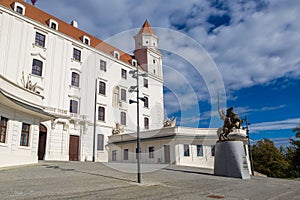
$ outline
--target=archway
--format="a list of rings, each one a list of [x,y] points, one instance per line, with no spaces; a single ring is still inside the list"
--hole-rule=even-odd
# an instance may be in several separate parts
[[[38,160],[44,160],[46,149],[47,133],[47,129],[44,125],[40,124],[39,131],[40,129],[39,133],[39,137],[38,154]]]

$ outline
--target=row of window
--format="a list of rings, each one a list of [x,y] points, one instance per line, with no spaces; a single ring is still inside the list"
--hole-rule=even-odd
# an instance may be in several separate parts
[[[98,120],[101,121],[105,121],[105,107],[99,106],[98,109]],[[126,125],[127,123],[126,116],[126,112],[122,112],[124,111],[120,112],[120,124],[122,125]],[[149,118],[145,117],[144,118],[144,129],[149,129]]]
[[[32,70],[32,74],[39,75],[37,76],[42,76],[42,72],[43,62],[39,60],[35,59],[33,61]],[[42,47],[45,47],[45,41],[46,37],[45,35],[38,32],[36,32],[35,41],[35,45]],[[81,62],[81,52],[79,49],[75,48],[73,48],[73,60]],[[79,74],[72,73],[72,85],[75,86],[79,87]],[[106,67],[106,61],[102,60],[100,60],[100,70],[106,72],[107,68]],[[121,69],[121,76],[123,79],[127,79],[127,70],[123,69]],[[144,87],[148,88],[148,80],[146,79],[144,79]],[[73,84],[73,79],[74,81],[74,85]]]
[[[203,145],[196,145],[197,152],[197,156],[199,157],[203,157],[204,155],[203,149]],[[184,156],[186,157],[190,157],[190,145],[186,144],[185,143],[183,147],[184,149]],[[215,147],[213,144],[211,147],[211,156],[214,156],[215,154]]]
[[[22,126],[20,138],[20,146],[29,146],[30,127],[30,124],[22,123]],[[7,126],[8,118],[2,117],[0,119],[0,143],[6,143],[7,133]]]
[[[154,146],[150,146],[152,147],[148,147],[148,157],[151,158],[155,158],[154,153],[155,149],[154,151]],[[129,149],[124,149],[123,152],[123,160],[128,160],[129,158]],[[112,153],[112,161],[116,161],[117,159],[116,160],[117,156],[117,150],[113,150]],[[135,154],[136,154],[135,158],[137,159],[138,157],[136,156],[138,156],[137,152],[138,154],[138,150],[136,147],[136,151]]]
[[[78,113],[79,110],[78,101],[71,99],[70,102],[70,106],[69,111],[72,113]],[[105,107],[101,106],[99,106],[98,109],[98,120],[101,121],[105,121],[106,117],[105,112]],[[126,112],[123,112],[123,110],[120,114],[120,124],[122,125],[126,125],[127,123],[126,116]],[[144,129],[149,129],[149,118],[145,117],[144,118]]]

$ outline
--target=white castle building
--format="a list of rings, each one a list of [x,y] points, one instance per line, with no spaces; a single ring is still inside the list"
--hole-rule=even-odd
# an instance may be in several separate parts
[[[138,69],[141,73],[147,72],[148,77],[140,77],[140,96],[144,97],[144,102],[141,102],[139,119],[141,128],[142,150],[147,156],[142,157],[142,161],[148,163],[166,163],[199,166],[213,168],[213,146],[217,140],[216,129],[207,130],[182,128],[178,127],[163,128],[164,112],[162,56],[158,48],[158,38],[147,21],[143,25],[135,37],[135,50],[133,56],[96,38],[78,28],[78,24],[75,20],[69,24],[21,0],[0,0],[0,167],[36,163],[41,160],[114,162],[136,162],[134,157],[136,147],[131,136],[135,134],[136,129],[137,113],[136,104],[129,104],[129,99],[136,99],[136,93],[129,93],[130,87],[136,85],[136,79],[131,76],[130,71]]]

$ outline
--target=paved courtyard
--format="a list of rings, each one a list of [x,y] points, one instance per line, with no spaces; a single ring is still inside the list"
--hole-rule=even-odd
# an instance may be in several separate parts
[[[231,178],[221,177],[211,175],[212,171],[188,167],[153,165],[142,165],[142,169],[148,172],[143,172],[142,177],[142,184],[136,184],[136,174],[130,172],[135,172],[135,165],[127,164],[107,164],[84,162],[42,162],[36,165],[22,167],[2,169],[0,171],[0,199],[253,199],[257,200],[262,199],[300,199],[300,182],[293,180],[285,180],[269,178],[253,177],[249,180],[243,180]]]

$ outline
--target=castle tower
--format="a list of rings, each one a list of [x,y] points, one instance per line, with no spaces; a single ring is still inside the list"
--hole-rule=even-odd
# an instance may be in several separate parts
[[[158,38],[153,31],[148,21],[146,20],[140,30],[136,36],[134,36],[135,42],[135,49],[134,54],[136,59],[143,69],[149,73],[161,78],[162,78],[162,55],[158,48]]]

